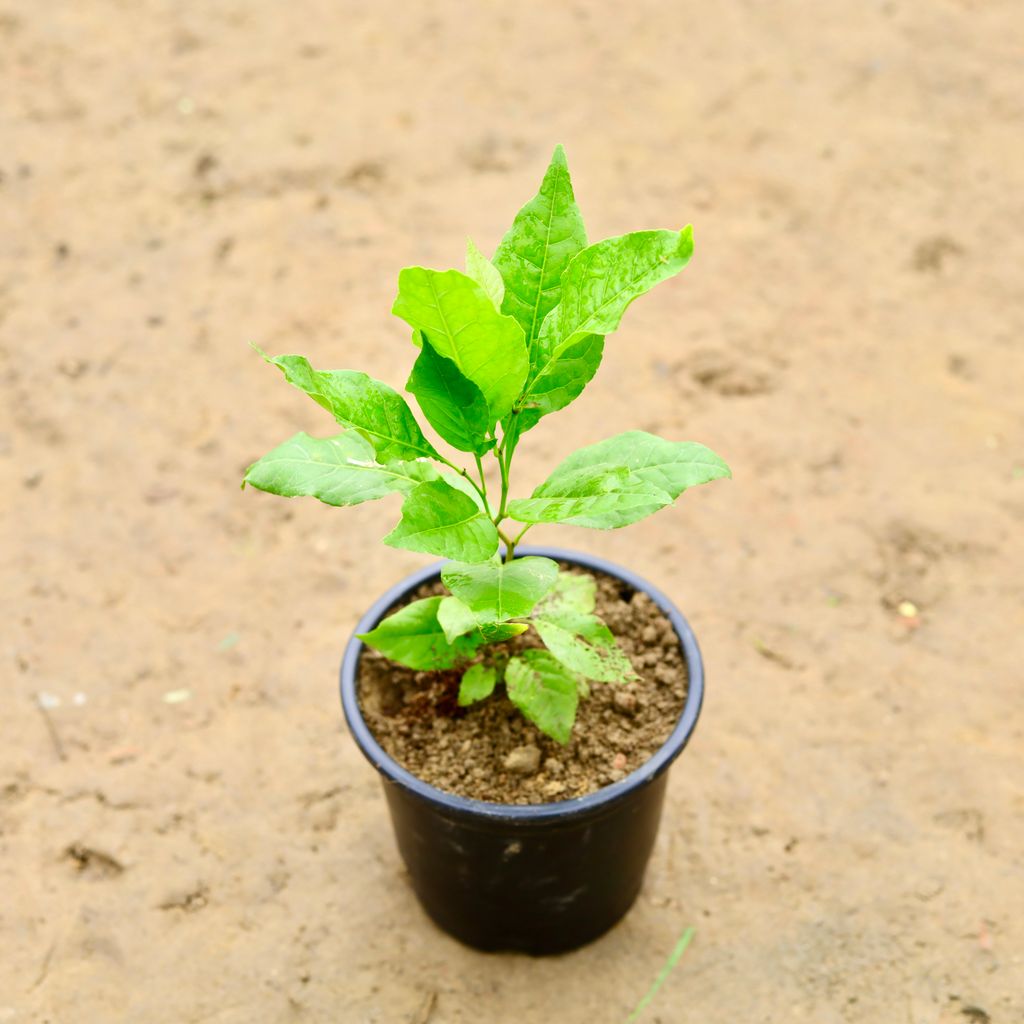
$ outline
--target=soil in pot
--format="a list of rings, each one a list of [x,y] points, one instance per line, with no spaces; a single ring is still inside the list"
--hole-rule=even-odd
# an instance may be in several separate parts
[[[421,672],[397,666],[373,650],[365,650],[359,664],[358,691],[364,718],[383,748],[406,769],[439,789],[475,799],[512,804],[544,803],[583,796],[619,780],[648,760],[669,736],[681,713],[687,694],[686,665],[670,621],[650,598],[609,575],[594,573],[597,584],[597,612],[612,630],[640,679],[630,684],[592,683],[590,697],[581,699],[571,741],[564,748],[530,724],[499,688],[490,698],[464,709],[457,704],[461,671]],[[541,644],[532,630],[504,645],[511,652]],[[439,582],[423,585],[407,601],[445,592]],[[562,566],[569,571],[582,572],[573,566]]]

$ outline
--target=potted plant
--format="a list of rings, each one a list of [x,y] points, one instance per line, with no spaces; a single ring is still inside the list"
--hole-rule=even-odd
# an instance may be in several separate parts
[[[447,931],[477,948],[554,952],[578,946],[612,926],[635,900],[656,834],[668,769],[694,729],[704,689],[699,648],[685,619],[665,596],[628,570],[580,553],[519,546],[532,525],[555,522],[606,530],[628,526],[670,504],[687,488],[731,474],[724,461],[704,446],[631,430],[582,448],[566,458],[528,498],[512,496],[513,457],[524,434],[577,398],[600,365],[604,343],[634,299],[685,267],[693,250],[691,229],[640,231],[588,245],[563,151],[557,147],[537,195],[520,210],[491,261],[468,242],[465,270],[402,269],[393,312],[411,326],[414,361],[406,386],[437,435],[472,462],[462,467],[428,440],[403,396],[387,385],[355,370],[319,371],[298,355],[263,357],[335,417],[344,432],[321,440],[301,432],[250,466],[242,483],[283,496],[312,496],[332,506],[349,506],[397,492],[404,497],[400,520],[383,543],[446,559],[414,574],[376,601],[360,622],[343,656],[341,698],[352,736],[382,777],[399,848],[424,909]]]

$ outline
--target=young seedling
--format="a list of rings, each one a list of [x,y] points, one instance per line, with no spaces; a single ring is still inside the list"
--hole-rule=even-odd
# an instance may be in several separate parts
[[[510,496],[512,461],[522,435],[578,397],[599,367],[605,341],[634,299],[685,267],[693,251],[691,228],[635,232],[589,245],[562,148],[557,147],[537,195],[521,209],[490,261],[470,241],[464,270],[402,269],[393,312],[411,327],[416,356],[406,388],[441,439],[474,460],[471,470],[459,466],[433,447],[401,394],[358,370],[316,371],[302,355],[265,356],[289,381],[329,411],[345,431],[324,440],[299,433],[249,467],[243,483],[284,496],[312,496],[330,505],[349,506],[397,492],[404,496],[401,519],[383,543],[451,560],[440,573],[449,594],[412,601],[359,638],[394,661],[417,670],[463,669],[459,703],[486,700],[500,683],[509,697],[540,730],[563,744],[569,741],[579,699],[587,695],[589,682],[620,683],[635,678],[629,661],[595,611],[595,580],[563,571],[548,557],[515,557],[516,547],[534,523],[563,523],[599,529],[622,528],[660,510],[690,487],[732,474],[723,460],[699,443],[670,441],[642,431],[628,431],[580,449],[565,459],[527,499]],[[509,657],[499,643],[533,628],[544,645]],[[488,492],[483,459],[496,459],[500,490]]]

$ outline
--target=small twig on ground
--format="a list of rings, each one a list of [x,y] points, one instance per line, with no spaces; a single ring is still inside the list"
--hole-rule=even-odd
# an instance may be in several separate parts
[[[646,994],[627,1019],[627,1024],[631,1024],[638,1019],[640,1015],[651,1002],[661,986],[687,949],[695,934],[695,928],[691,925],[685,931],[676,944],[655,980]]]
[[[426,994],[419,1008],[411,1019],[410,1024],[427,1024],[432,1014],[437,1002],[437,992],[432,990]]]
[[[43,718],[45,723],[56,753],[60,761],[67,761],[67,756],[58,732],[41,693],[35,693],[35,703]]]

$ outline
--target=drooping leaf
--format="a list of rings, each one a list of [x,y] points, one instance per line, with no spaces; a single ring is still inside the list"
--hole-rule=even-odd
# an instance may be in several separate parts
[[[496,309],[501,310],[505,291],[505,287],[500,273],[494,265],[477,247],[471,239],[467,238],[466,255],[466,274],[480,286],[491,300]]]
[[[688,262],[693,252],[692,229],[688,226],[681,231],[643,231],[610,238],[584,249],[571,261],[562,278],[560,304],[548,314],[531,349],[531,373],[522,404],[535,408],[543,415],[564,407],[581,393],[579,378],[591,379],[600,361],[602,346],[591,338],[614,332],[630,303],[658,283],[678,273]]]
[[[569,669],[589,679],[606,682],[621,682],[635,678],[635,673],[629,660],[606,625],[596,615],[562,611],[556,618],[534,617],[533,624],[545,645],[555,657]]]
[[[474,664],[465,671],[461,680],[458,697],[459,706],[466,706],[489,696],[493,692],[497,679],[497,673],[495,668],[481,664]]]
[[[563,461],[529,499],[513,500],[508,507],[508,515],[521,522],[560,522],[605,529],[629,525],[669,504],[689,487],[731,475],[727,464],[707,447],[691,442],[672,442],[642,431],[629,431],[578,450]]]
[[[407,493],[419,483],[437,478],[433,467],[425,461],[396,462],[380,466],[374,459],[374,448],[357,431],[352,430],[332,438],[318,439],[300,432],[252,464],[245,473],[244,482],[258,489],[286,497],[311,496],[332,506],[351,506],[395,492]]]
[[[478,638],[461,637],[449,644],[437,619],[437,611],[442,599],[438,596],[414,601],[384,619],[373,630],[357,636],[363,642],[396,662],[418,670],[447,669],[472,656],[479,644]]]
[[[506,564],[489,562],[478,564],[451,563],[442,569],[442,580],[456,598],[460,600],[480,622],[499,622],[528,615],[540,599],[552,589],[558,575],[558,564],[549,558],[527,556]]]
[[[584,614],[593,613],[596,602],[596,581],[593,576],[561,570],[551,591],[538,602],[533,611],[534,617],[544,617],[557,622],[560,616],[569,613]]]
[[[537,194],[517,214],[510,229],[499,245],[494,257],[494,263],[505,283],[503,311],[515,317],[522,327],[529,349],[538,334],[546,316],[559,302],[562,275],[572,258],[586,246],[587,242],[583,220],[575,201],[565,154],[562,146],[557,146]]]
[[[383,539],[389,546],[417,551],[466,562],[481,562],[491,557],[498,548],[499,538],[494,524],[471,498],[444,480],[439,479],[417,485],[404,500],[400,524]]]
[[[438,354],[454,362],[462,374],[478,387],[487,402],[491,425],[506,414],[521,392],[528,372],[527,350],[521,327],[513,318],[499,313],[481,287],[469,277],[455,270],[441,272],[412,266],[399,272],[399,293],[391,311],[427,337]]]
[[[628,470],[623,467],[587,468],[574,472],[561,472],[561,466],[527,499],[515,499],[508,504],[507,513],[511,518],[524,523],[561,523],[600,529],[618,528],[635,522],[670,504],[672,500],[667,493],[640,480],[631,480]]]
[[[564,745],[569,741],[578,703],[577,681],[574,675],[547,650],[530,649],[511,659],[505,670],[505,685],[510,700],[544,733]]]
[[[266,360],[280,368],[289,382],[307,394],[331,413],[340,424],[357,430],[373,445],[379,462],[409,461],[424,457],[438,459],[438,453],[424,436],[405,400],[389,386],[361,372],[348,370],[316,371],[304,356],[292,355],[270,357],[261,353]]]
[[[425,417],[441,437],[460,451],[484,454],[494,446],[495,440],[486,437],[489,427],[488,406],[480,389],[462,374],[454,362],[437,354],[429,340],[420,335],[420,351],[405,389],[415,395]]]

